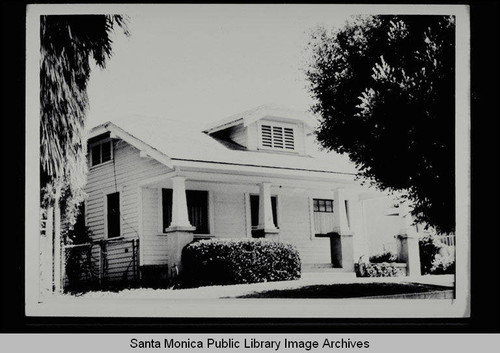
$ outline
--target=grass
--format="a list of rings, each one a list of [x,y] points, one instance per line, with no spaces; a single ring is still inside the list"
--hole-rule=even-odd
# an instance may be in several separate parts
[[[439,286],[414,283],[353,283],[349,284],[313,285],[293,289],[273,290],[258,292],[236,297],[237,298],[327,298],[348,298],[376,296],[430,292],[437,291],[449,290],[450,288]]]

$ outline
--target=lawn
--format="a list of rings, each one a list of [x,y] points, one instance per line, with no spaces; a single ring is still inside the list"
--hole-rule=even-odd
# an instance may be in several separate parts
[[[451,288],[432,285],[427,285],[415,283],[351,283],[348,284],[312,285],[292,289],[272,290],[258,292],[236,297],[237,298],[349,298],[375,296],[431,292],[448,290]]]

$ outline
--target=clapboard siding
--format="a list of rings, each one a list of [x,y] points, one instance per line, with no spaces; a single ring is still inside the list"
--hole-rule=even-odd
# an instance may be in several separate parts
[[[280,239],[283,241],[288,242],[296,246],[301,258],[303,264],[314,263],[331,263],[330,242],[328,238],[319,238],[313,237],[311,240],[310,231],[310,221],[309,198],[304,195],[290,195],[283,193],[278,196],[279,217]]]
[[[245,207],[245,196],[244,192],[214,192],[214,224],[215,234],[219,237],[226,237],[237,238],[246,236]]]
[[[120,191],[121,235],[126,238],[138,237],[138,231],[139,227],[138,222],[138,182],[144,179],[163,174],[169,171],[167,167],[149,158],[141,158],[139,154],[139,150],[121,140],[115,140],[114,145],[114,161],[90,168],[89,174],[87,180],[86,191],[88,195],[87,206],[87,224],[91,229],[95,238],[103,238],[105,233],[104,229],[105,223],[104,217],[105,213],[104,205],[105,203],[105,195],[116,191]]]
[[[159,201],[158,199],[161,195],[157,188],[143,188],[142,193],[142,207],[143,211],[142,218],[143,227],[142,248],[142,265],[161,264],[167,264],[167,259],[166,255],[167,251],[167,237],[159,234],[159,211],[158,207]]]

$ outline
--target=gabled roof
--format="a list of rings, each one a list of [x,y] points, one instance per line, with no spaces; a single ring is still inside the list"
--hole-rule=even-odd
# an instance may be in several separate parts
[[[288,108],[277,105],[266,104],[252,109],[209,124],[205,127],[204,132],[210,134],[223,130],[236,125],[243,124],[245,127],[258,120],[267,117],[271,117],[289,120],[293,120],[303,122],[311,131],[314,127],[315,123],[314,119],[310,115],[300,111],[292,110]]]
[[[332,152],[328,153],[319,151],[311,155],[299,155],[291,153],[275,153],[263,151],[251,151],[229,145],[225,142],[200,131],[199,123],[193,122],[172,120],[159,117],[148,117],[134,115],[121,119],[119,123],[107,122],[92,129],[88,134],[88,139],[107,132],[129,143],[152,158],[170,167],[175,166],[176,161],[204,162],[213,164],[238,165],[273,168],[294,169],[331,173],[354,174],[358,171],[347,157]]]

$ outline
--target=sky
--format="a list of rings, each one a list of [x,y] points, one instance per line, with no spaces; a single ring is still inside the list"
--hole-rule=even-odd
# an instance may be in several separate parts
[[[169,119],[199,121],[204,124],[265,104],[275,104],[306,112],[313,103],[307,88],[307,83],[303,70],[309,57],[307,47],[311,31],[319,25],[329,28],[343,24],[350,14],[360,12],[355,9],[329,5],[206,5],[150,5],[131,7],[124,12],[130,17],[129,28],[131,35],[127,38],[119,28],[113,36],[113,54],[105,70],[93,68],[88,89],[90,105],[87,121],[88,128],[106,121],[117,121],[131,115],[161,116]]]

